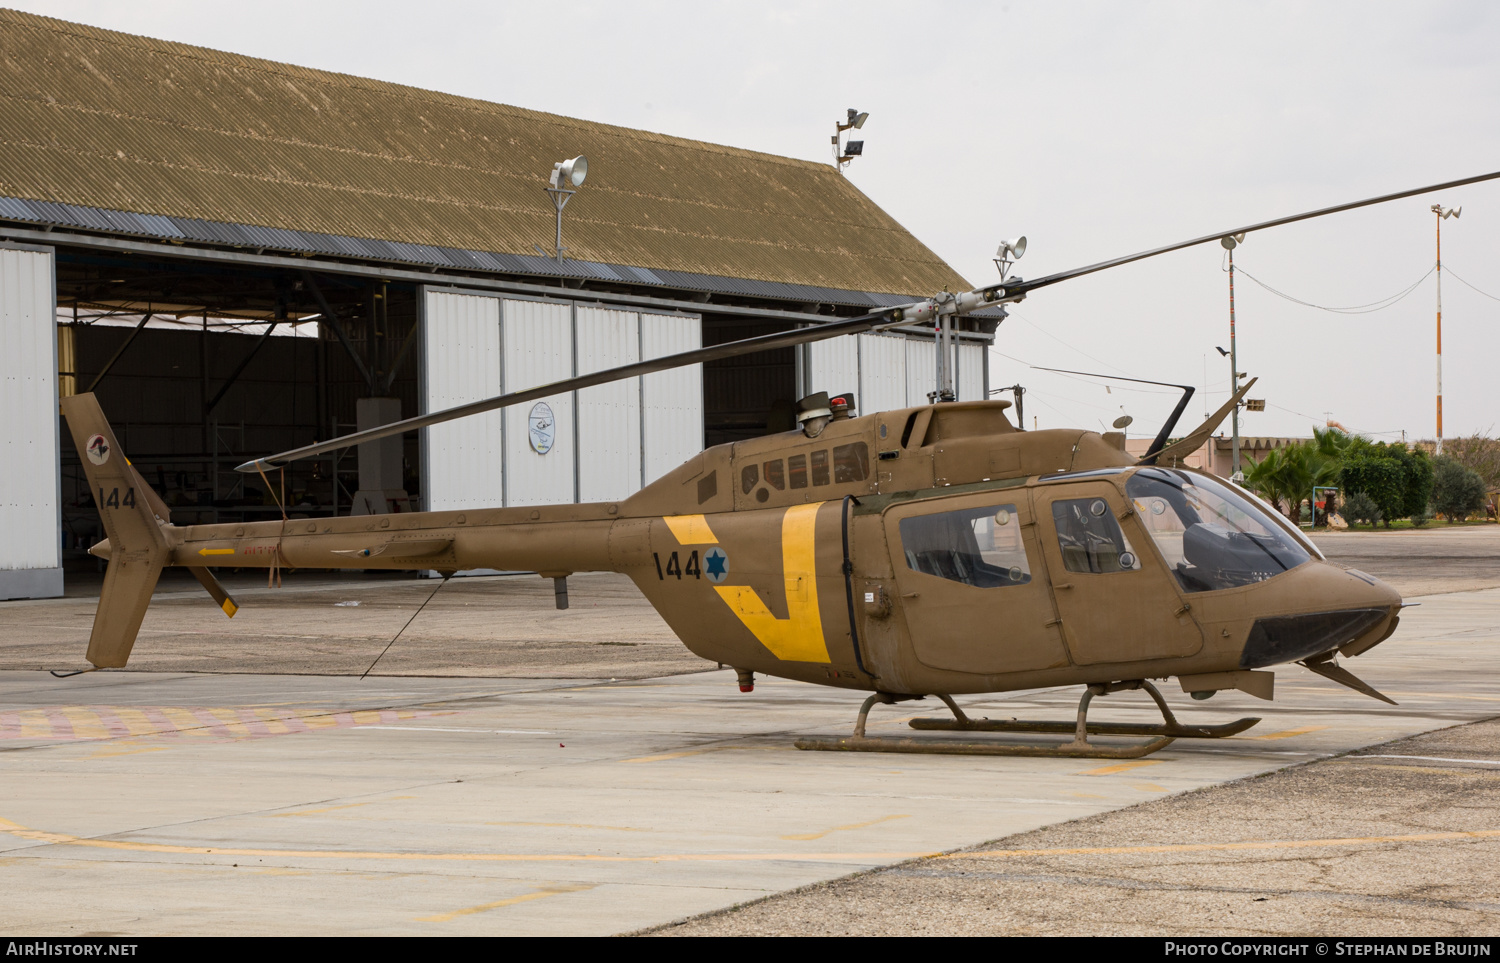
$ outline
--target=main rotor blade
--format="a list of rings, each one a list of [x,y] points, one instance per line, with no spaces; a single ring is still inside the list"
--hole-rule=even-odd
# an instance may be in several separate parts
[[[892,307],[880,312],[801,329],[758,336],[617,367],[501,395],[432,413],[399,421],[256,459],[239,465],[236,470],[245,473],[256,473],[327,452],[468,416],[614,381],[684,366],[823,340],[908,323],[900,317],[902,307]]]
[[[1020,294],[1067,280],[1163,254],[1219,240],[1223,238],[1391,201],[1430,192],[1482,182],[1500,178],[1500,172],[1494,172],[1355,201],[1240,227],[1069,270],[1028,281],[1021,280],[1005,285],[1006,294]]]

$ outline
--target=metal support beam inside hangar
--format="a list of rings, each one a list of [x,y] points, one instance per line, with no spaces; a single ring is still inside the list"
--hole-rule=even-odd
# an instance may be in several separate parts
[[[864,412],[923,403],[935,385],[936,347],[930,329],[851,337],[652,375],[448,424],[295,465],[271,478],[233,472],[245,458],[588,371],[901,304],[964,281],[828,166],[568,120],[568,150],[595,154],[593,179],[569,208],[572,247],[561,259],[519,242],[552,242],[545,164],[526,166],[519,206],[483,230],[445,236],[430,224],[380,230],[337,211],[312,224],[276,189],[233,206],[183,198],[175,180],[144,187],[86,190],[22,151],[0,162],[0,340],[0,530],[0,599],[60,595],[65,569],[93,570],[86,549],[102,536],[92,496],[57,412],[57,395],[95,390],[126,454],[166,499],[176,523],[232,521],[304,516],[622,499],[708,445],[794,428],[795,400],[812,390],[851,391]],[[0,10],[0,52],[50,64],[78,56],[78,34],[193,68],[204,58],[248,60]],[[642,204],[632,165],[694,164],[700,179],[777,178],[774,187],[704,221],[720,236],[703,240],[704,224],[670,224],[676,211],[705,199],[680,189]],[[996,319],[976,318],[957,331],[956,386],[961,400],[986,397],[986,351]],[[123,93],[30,71],[25,84],[57,105],[103,101],[119,112]],[[559,118],[485,104],[511,137],[531,135],[538,157],[551,156]],[[837,244],[820,245],[817,218],[755,223],[755,206],[824,210]],[[353,79],[255,60],[256,68],[328,90]],[[127,157],[131,133],[102,127],[80,134],[96,152]],[[335,146],[348,133],[324,114],[322,135]],[[417,166],[407,187],[426,191],[430,167]],[[462,218],[466,211],[441,204],[423,216]],[[873,283],[891,263],[900,267],[897,285]],[[394,85],[359,81],[383,94]],[[627,189],[629,210],[612,210]]]

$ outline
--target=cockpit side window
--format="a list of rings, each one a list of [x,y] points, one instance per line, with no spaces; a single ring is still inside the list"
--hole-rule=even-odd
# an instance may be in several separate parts
[[[1052,513],[1064,566],[1067,571],[1098,574],[1140,569],[1140,562],[1127,540],[1106,500],[1101,497],[1060,500],[1052,502]]]
[[[1032,579],[1014,503],[995,506],[985,506],[904,518],[899,523],[900,538],[908,567],[914,571],[981,588],[991,588],[1028,584]]]
[[[1266,515],[1266,510],[1227,485],[1204,476],[1159,468],[1146,468],[1138,471],[1126,482],[1126,491],[1159,552],[1185,592],[1214,591],[1262,581],[1310,560],[1310,554],[1283,530],[1276,520]]]

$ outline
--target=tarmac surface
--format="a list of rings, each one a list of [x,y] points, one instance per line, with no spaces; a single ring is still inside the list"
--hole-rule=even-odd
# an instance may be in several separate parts
[[[605,575],[571,579],[573,610],[553,611],[550,584],[535,578],[452,580],[419,612],[436,581],[296,575],[282,590],[233,586],[243,611],[230,623],[188,583],[163,585],[128,670],[57,679],[38,669],[79,665],[93,604],[87,597],[0,604],[0,931],[9,934],[602,934],[637,931],[693,918],[662,932],[1494,933],[1500,902],[1494,882],[1500,737],[1493,723],[1451,729],[1500,714],[1500,587],[1429,595],[1405,613],[1397,635],[1348,666],[1402,704],[1391,708],[1294,667],[1280,671],[1274,704],[1226,693],[1202,704],[1163,690],[1185,721],[1221,722],[1252,713],[1265,720],[1237,738],[1180,742],[1147,759],[1128,761],[799,753],[790,744],[804,732],[847,732],[858,703],[855,694],[769,679],[742,696],[731,673],[687,655],[626,581]],[[1500,528],[1320,538],[1330,556],[1391,580],[1444,588],[1499,584]],[[959,700],[976,713],[1071,719],[1077,691],[1044,690]],[[1147,719],[1149,702],[1130,692],[1098,700],[1098,718]],[[895,734],[926,707],[877,708],[870,731]]]

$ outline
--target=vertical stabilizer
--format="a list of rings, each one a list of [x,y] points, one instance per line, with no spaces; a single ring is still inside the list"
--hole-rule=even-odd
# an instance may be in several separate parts
[[[88,660],[99,668],[125,666],[153,591],[170,551],[161,526],[168,511],[159,497],[147,487],[121,450],[92,392],[61,398],[62,409],[79,454],[110,543],[108,567],[87,653]]]

